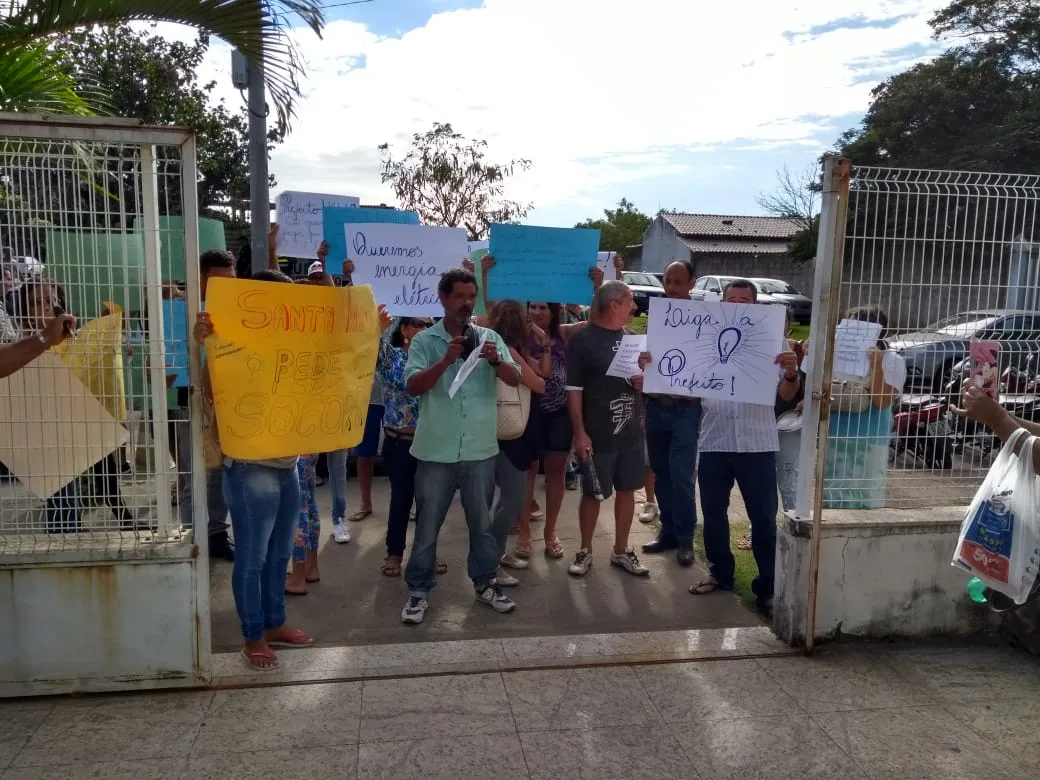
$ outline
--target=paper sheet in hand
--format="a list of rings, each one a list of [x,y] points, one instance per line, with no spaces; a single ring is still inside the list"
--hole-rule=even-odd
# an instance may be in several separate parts
[[[856,320],[842,320],[838,325],[835,333],[833,371],[834,377],[850,379],[862,379],[868,376],[869,371],[868,350],[876,345],[881,333],[882,328],[879,323],[867,322]]]
[[[603,272],[603,277],[604,281],[619,280],[619,275],[615,263],[616,252],[610,251],[599,251],[597,258],[597,265]]]
[[[448,392],[449,398],[454,398],[461,386],[473,371],[481,358],[482,351],[487,339],[486,337],[480,341],[475,349],[463,363],[451,384]]]
[[[40,498],[49,497],[124,443],[128,437],[127,431],[105,408],[75,375],[74,371],[52,352],[47,352],[19,371],[0,381],[0,459],[29,491]]]
[[[607,370],[605,375],[627,379],[643,373],[638,364],[638,357],[640,353],[646,350],[646,335],[624,335]]]

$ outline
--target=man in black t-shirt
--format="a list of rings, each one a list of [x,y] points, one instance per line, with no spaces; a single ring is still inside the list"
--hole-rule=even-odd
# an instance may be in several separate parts
[[[623,282],[607,281],[597,290],[592,304],[590,324],[572,336],[567,349],[567,373],[568,405],[574,433],[574,454],[583,462],[582,497],[579,510],[582,545],[568,571],[574,576],[585,576],[592,564],[591,545],[599,514],[599,501],[615,492],[615,544],[610,561],[633,575],[645,576],[650,571],[641,564],[628,542],[635,504],[634,492],[642,486],[645,474],[644,437],[639,406],[641,402],[642,373],[627,379],[606,375],[635,309],[631,291]]]

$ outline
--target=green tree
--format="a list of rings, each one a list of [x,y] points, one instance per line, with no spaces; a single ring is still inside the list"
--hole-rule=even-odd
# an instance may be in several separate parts
[[[53,43],[54,36],[82,29],[130,21],[163,21],[184,24],[219,37],[241,52],[250,62],[262,65],[266,84],[279,124],[286,126],[293,113],[293,99],[299,95],[299,78],[302,73],[302,62],[294,43],[286,33],[292,20],[299,19],[319,36],[324,25],[321,0],[64,0],[11,0],[0,4],[0,61],[15,57],[36,57],[44,66],[49,50],[41,46]],[[16,105],[17,110],[49,110],[63,100],[65,85],[55,84],[48,97]],[[0,95],[17,84],[0,82]],[[16,70],[9,65],[0,67],[0,74],[10,74]]]
[[[435,123],[430,131],[414,134],[411,148],[403,158],[395,159],[388,143],[380,145],[382,182],[390,184],[402,208],[417,212],[425,224],[466,228],[470,240],[487,239],[491,223],[515,222],[525,216],[532,207],[531,203],[521,203],[504,197],[506,181],[516,173],[529,170],[531,163],[524,159],[515,159],[505,163],[493,163],[486,159],[486,141],[468,139],[458,133],[447,123]]]
[[[215,82],[200,83],[196,74],[209,48],[209,37],[203,33],[192,43],[172,42],[154,33],[122,24],[59,35],[55,40],[55,48],[63,53],[66,71],[76,83],[104,85],[107,112],[117,116],[138,118],[149,124],[166,124],[191,128],[196,133],[200,208],[206,209],[218,204],[236,206],[249,198],[248,144],[246,108],[230,111],[223,102],[213,105],[208,96],[216,86]],[[161,177],[162,184],[167,184],[163,208],[180,203],[179,182],[171,177]],[[270,147],[284,139],[284,127],[276,124],[269,129]]]
[[[857,164],[1006,172],[1032,172],[1040,165],[1040,5],[1019,0],[956,0],[935,14],[930,23],[935,36],[955,39],[961,43],[930,62],[919,64],[886,80],[873,91],[871,105],[860,126],[845,133],[838,141],[838,150]]]
[[[604,210],[604,217],[600,219],[589,219],[574,226],[578,228],[600,229],[600,251],[614,251],[623,254],[626,247],[641,244],[645,230],[651,225],[652,219],[640,211],[630,202],[623,198],[618,202],[617,208]]]

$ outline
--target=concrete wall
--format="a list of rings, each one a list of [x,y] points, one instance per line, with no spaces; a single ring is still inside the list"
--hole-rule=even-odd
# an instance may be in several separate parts
[[[765,254],[756,256],[729,253],[709,254],[691,254],[691,261],[694,265],[696,276],[721,275],[757,278],[772,278],[787,281],[805,295],[812,297],[813,287],[814,267],[813,263],[794,263],[784,254]]]
[[[668,264],[677,259],[688,259],[690,254],[688,248],[681,241],[675,228],[662,218],[657,216],[643,236],[643,245],[641,257],[641,271],[662,273]]]
[[[0,571],[0,685],[0,697],[198,685],[205,682],[200,647],[201,621],[208,621],[208,612],[196,615],[194,560],[166,560],[150,562],[107,562],[3,567]]]
[[[822,532],[815,639],[834,639],[846,635],[871,639],[977,633],[994,627],[998,620],[988,607],[971,602],[964,587],[970,577],[950,565],[965,507],[946,507],[921,510],[896,510],[826,511]],[[810,560],[811,524],[786,518],[778,537],[777,580],[773,622],[779,637],[792,644],[803,644],[805,637]]]

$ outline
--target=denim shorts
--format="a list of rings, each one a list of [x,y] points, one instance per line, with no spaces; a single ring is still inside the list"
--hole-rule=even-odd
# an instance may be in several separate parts
[[[358,457],[373,458],[378,454],[378,450],[384,412],[384,407],[380,405],[370,405],[368,409],[363,440],[354,450],[354,454]]]

